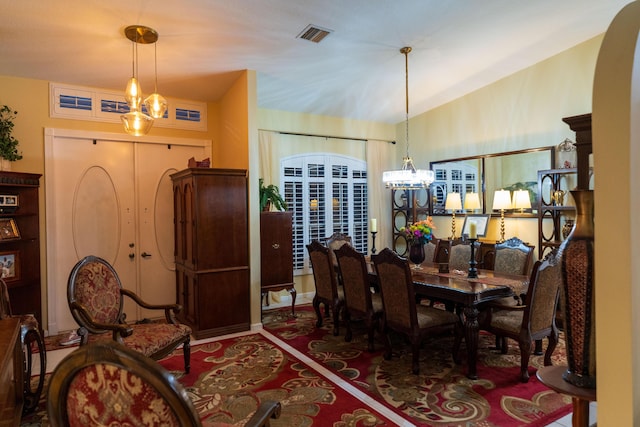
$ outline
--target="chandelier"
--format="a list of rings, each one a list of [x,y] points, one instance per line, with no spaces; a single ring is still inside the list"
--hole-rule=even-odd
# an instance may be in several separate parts
[[[137,25],[133,25],[125,28],[124,33],[127,38],[131,40],[133,49],[132,58],[132,78],[128,81],[125,93],[125,99],[129,107],[129,112],[121,116],[122,123],[126,132],[135,136],[139,136],[147,134],[153,125],[154,119],[163,117],[167,109],[167,100],[159,94],[157,90],[157,49],[155,44],[158,39],[158,33],[153,29],[145,26]],[[149,96],[142,103],[142,91],[139,83],[138,74],[138,54],[137,52],[138,44],[154,44],[155,85],[154,88],[154,93]]]
[[[410,47],[404,47],[399,51],[405,55],[405,93],[406,107],[405,111],[406,149],[406,154],[403,160],[402,169],[383,172],[383,181],[387,188],[398,189],[418,189],[428,187],[434,180],[434,175],[433,171],[429,170],[416,169],[409,154],[409,100],[408,77],[408,54],[413,49]]]

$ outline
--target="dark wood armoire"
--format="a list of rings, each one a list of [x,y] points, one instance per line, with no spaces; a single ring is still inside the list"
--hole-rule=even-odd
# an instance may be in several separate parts
[[[292,212],[271,211],[269,212],[261,212],[260,225],[261,247],[261,297],[266,296],[269,291],[279,291],[285,289],[292,295],[292,315],[294,311],[296,294],[293,278],[293,241]]]
[[[247,170],[190,168],[171,175],[173,183],[176,277],[177,285],[177,303],[183,307],[179,317],[182,322],[191,326],[197,339],[250,330],[250,282],[249,259]]]

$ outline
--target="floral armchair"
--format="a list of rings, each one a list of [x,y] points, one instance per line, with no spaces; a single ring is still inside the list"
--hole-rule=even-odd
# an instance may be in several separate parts
[[[148,425],[198,427],[204,425],[221,425],[203,423],[186,391],[173,375],[153,360],[113,341],[106,341],[83,346],[71,353],[62,360],[51,375],[47,400],[47,412],[51,426],[84,426],[99,425],[144,426]],[[269,426],[270,419],[279,417],[281,406],[279,402],[265,400],[245,425],[252,427]]]
[[[81,339],[81,346],[97,341],[114,340],[153,359],[158,360],[170,354],[179,346],[183,346],[185,372],[190,373],[190,342],[191,328],[176,321],[175,316],[181,308],[178,304],[158,305],[148,304],[130,290],[123,289],[119,278],[113,267],[104,259],[94,256],[87,256],[78,262],[71,271],[68,281],[67,298],[72,315],[80,327],[77,332]],[[163,310],[165,321],[138,323],[127,323],[125,319],[126,315],[123,311],[124,297],[128,297],[143,308]]]

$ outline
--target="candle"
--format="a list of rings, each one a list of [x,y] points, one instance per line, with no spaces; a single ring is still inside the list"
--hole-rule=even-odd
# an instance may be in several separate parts
[[[377,232],[377,219],[375,218],[371,218],[370,221],[370,231],[373,232]]]
[[[469,238],[472,239],[476,239],[477,237],[477,226],[475,222],[470,222],[469,227]]]

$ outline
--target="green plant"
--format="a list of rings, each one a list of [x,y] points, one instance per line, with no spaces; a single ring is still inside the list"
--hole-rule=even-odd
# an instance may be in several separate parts
[[[260,177],[259,181],[260,201],[260,211],[268,210],[271,203],[277,211],[283,211],[287,209],[287,205],[284,199],[281,195],[279,189],[276,185],[271,184],[266,186],[264,184],[264,179]]]
[[[12,136],[12,132],[14,125],[14,120],[18,112],[5,105],[0,108],[0,157],[10,161],[14,161],[22,159],[22,155],[18,151],[19,141]]]

